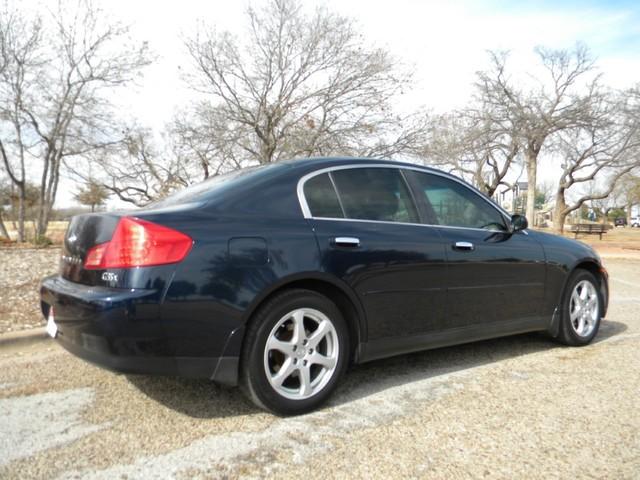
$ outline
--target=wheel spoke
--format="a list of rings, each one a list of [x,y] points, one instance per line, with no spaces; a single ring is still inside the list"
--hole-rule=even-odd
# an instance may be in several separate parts
[[[580,316],[578,320],[578,324],[576,328],[576,332],[580,335],[582,335],[584,331],[585,325],[585,321],[583,316]]]
[[[318,327],[312,334],[309,338],[308,346],[312,348],[317,348],[318,345],[322,340],[331,330],[331,326],[329,322],[325,320],[319,323]]]
[[[309,357],[310,364],[315,364],[320,365],[328,369],[332,368],[336,365],[336,361],[335,357],[331,356],[326,356],[321,354],[317,352],[313,352],[315,353]]]
[[[570,318],[572,322],[575,321],[580,314],[582,309],[579,303],[575,303],[574,302],[573,307],[570,311]]]
[[[306,366],[302,366],[298,368],[298,373],[300,381],[300,395],[305,396],[309,395],[311,392],[311,381],[310,366],[308,365]]]
[[[269,339],[266,347],[270,350],[275,350],[279,351],[283,353],[289,357],[293,354],[293,348],[294,344],[290,342],[285,342],[272,335]]]
[[[275,375],[271,376],[271,380],[272,384],[278,387],[282,386],[283,382],[294,372],[295,368],[292,358],[287,358],[278,371]]]
[[[572,300],[572,304],[574,305],[574,309],[579,310],[581,307],[583,302],[582,301],[577,292],[578,291],[574,291],[571,298]]]
[[[587,300],[589,293],[588,289],[587,284],[583,284],[580,292],[579,296],[583,303]]]
[[[292,316],[293,324],[294,328],[293,333],[292,343],[298,343],[306,338],[306,334],[304,326],[304,312],[301,310],[296,310]]]

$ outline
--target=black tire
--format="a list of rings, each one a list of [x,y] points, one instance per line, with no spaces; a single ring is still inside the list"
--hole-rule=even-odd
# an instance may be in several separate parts
[[[324,296],[314,291],[299,289],[291,289],[278,294],[266,302],[254,315],[249,323],[241,357],[241,371],[240,386],[247,397],[259,407],[280,415],[296,415],[309,412],[317,408],[329,398],[346,370],[350,352],[347,326],[341,313],[334,303]],[[337,360],[332,373],[327,376],[326,384],[308,398],[291,399],[278,392],[268,378],[264,359],[272,353],[265,353],[267,342],[276,326],[290,313],[298,309],[311,309],[321,312],[332,323],[337,339],[333,344],[337,344]],[[293,382],[297,377],[302,391],[302,380],[297,371],[289,380]]]
[[[571,275],[567,283],[563,296],[561,306],[561,314],[559,330],[556,340],[568,346],[584,346],[589,344],[594,339],[598,332],[600,326],[604,305],[599,283],[596,278],[591,272],[581,269],[576,269]],[[588,335],[579,335],[573,325],[570,317],[571,299],[573,292],[577,285],[585,281],[591,283],[595,290],[598,302],[597,309],[597,318],[592,330]]]

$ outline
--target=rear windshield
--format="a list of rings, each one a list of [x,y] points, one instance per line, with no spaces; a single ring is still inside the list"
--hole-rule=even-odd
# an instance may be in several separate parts
[[[146,208],[157,208],[190,203],[210,201],[220,194],[233,188],[243,188],[243,186],[249,187],[253,182],[258,180],[264,176],[285,167],[283,164],[270,164],[245,168],[221,175],[215,176],[196,184],[192,185],[174,193],[167,197],[151,204]]]

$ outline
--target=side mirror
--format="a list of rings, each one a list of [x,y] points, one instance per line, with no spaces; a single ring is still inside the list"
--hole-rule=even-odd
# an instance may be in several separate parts
[[[511,218],[511,222],[512,232],[516,233],[515,232],[527,229],[528,227],[528,223],[527,219],[524,215],[514,214]]]

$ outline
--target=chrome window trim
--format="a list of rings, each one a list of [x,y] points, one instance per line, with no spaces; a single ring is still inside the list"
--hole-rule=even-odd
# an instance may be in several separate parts
[[[412,226],[437,228],[479,231],[487,233],[497,233],[506,234],[510,232],[500,230],[487,229],[468,227],[463,227],[442,225],[438,225],[422,223],[397,222],[391,221],[367,220],[363,219],[338,218],[328,217],[307,217],[310,219],[320,221],[333,221],[356,222],[364,223],[385,224],[395,225]],[[521,230],[520,232],[528,235],[527,231]]]
[[[423,168],[403,165],[399,166],[388,164],[350,164],[323,168],[309,173],[303,176],[298,180],[297,187],[297,195],[302,212],[305,219],[344,221],[349,221],[373,223],[396,224],[433,227],[503,233],[509,233],[501,230],[485,229],[479,228],[417,223],[384,221],[343,218],[317,217],[312,216],[304,194],[304,185],[309,179],[322,174],[334,171],[359,168],[384,168],[400,170],[403,180],[407,183],[404,177],[402,170],[411,170],[434,175],[454,181],[461,185],[487,203],[505,218],[507,225],[511,222],[511,215],[499,206],[495,204],[489,199],[480,193],[471,188],[464,182],[451,175],[442,172],[427,170]],[[340,203],[340,198],[331,175],[329,175]],[[413,196],[412,199],[415,203]]]
[[[336,185],[332,175],[329,171],[327,175],[333,188],[336,195],[337,200],[343,216],[343,218],[347,218],[346,216],[346,212],[343,205],[341,197],[338,194]],[[306,201],[306,196],[305,198],[305,203]]]

